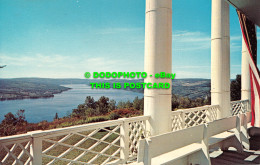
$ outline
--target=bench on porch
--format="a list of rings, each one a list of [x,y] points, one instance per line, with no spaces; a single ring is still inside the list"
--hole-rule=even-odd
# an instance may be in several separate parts
[[[155,136],[141,140],[139,144],[139,147],[137,163],[148,165],[153,164],[170,164],[174,165],[185,164],[193,165],[198,164],[205,165],[211,165],[209,154],[210,149],[217,148],[221,148],[222,150],[226,150],[230,147],[236,148],[238,152],[243,152],[242,142],[248,144],[247,136],[243,130],[246,129],[248,121],[249,121],[248,114],[241,114],[239,115],[217,120],[204,124],[192,127],[174,132],[166,133],[161,135]]]

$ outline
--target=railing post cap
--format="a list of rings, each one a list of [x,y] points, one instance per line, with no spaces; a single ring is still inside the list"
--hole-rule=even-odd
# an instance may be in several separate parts
[[[35,131],[31,131],[26,133],[32,136],[30,137],[36,137],[43,136],[47,133],[44,133],[44,130],[37,130]]]
[[[36,130],[34,131],[30,131],[26,133],[29,134],[40,133],[44,131],[42,130]]]
[[[120,118],[117,120],[124,120],[128,118],[122,117],[124,118]]]
[[[27,133],[37,132],[41,132],[45,130],[35,130],[34,131],[30,131]]]

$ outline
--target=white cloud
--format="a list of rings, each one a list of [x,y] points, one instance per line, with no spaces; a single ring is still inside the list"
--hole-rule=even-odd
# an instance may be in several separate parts
[[[231,42],[235,41],[239,41],[242,42],[242,36],[240,35],[236,36],[231,36],[230,39]]]
[[[186,51],[203,50],[209,50],[211,46],[211,35],[206,33],[197,31],[198,32],[182,31],[177,31],[173,32],[173,51],[183,51],[188,52]],[[231,51],[233,52],[237,51],[241,51],[241,39],[242,41],[241,35],[236,35],[238,36],[231,36],[230,39]]]
[[[192,66],[173,66],[174,69],[191,69],[204,68],[210,68],[210,66],[204,66],[202,65],[194,66],[190,65]]]
[[[71,56],[66,56],[59,54],[50,55],[42,54],[38,54],[32,55],[29,53],[25,55],[4,54],[0,54],[0,64],[4,64],[9,65],[3,71],[1,77],[20,77],[24,76],[39,77],[75,77],[82,78],[85,72],[95,72],[130,71],[143,71],[143,61],[131,60],[125,60],[123,56],[116,58],[112,58],[108,56],[81,55]],[[202,32],[176,31],[173,34],[173,57],[186,54],[186,57],[192,57],[185,60],[193,62],[191,58],[198,58],[194,56],[194,51],[200,51],[200,54],[196,52],[196,54],[209,57],[210,55],[209,51],[211,43],[210,34]],[[210,78],[210,66],[205,66],[208,64],[201,65],[194,60],[194,63],[187,64],[183,66],[173,66],[174,72],[181,71],[177,74],[183,78],[194,77],[203,77]],[[111,28],[98,32],[106,34],[111,34],[116,32],[121,33],[129,31],[134,31],[143,30],[140,28],[117,28],[113,29]],[[241,36],[231,36],[231,51],[241,51]],[[206,73],[201,73],[199,69],[204,69]],[[11,71],[11,66],[17,69]],[[141,40],[136,40],[140,43],[144,41]]]
[[[66,56],[56,55],[47,55],[37,54],[33,56],[21,56],[21,57],[17,55],[10,55],[0,54],[0,60],[1,62],[7,64],[5,65],[23,66],[28,66],[28,65],[40,67],[46,67],[50,68],[59,66],[60,67],[69,67],[70,69],[70,66],[65,64],[70,60],[70,57]]]
[[[191,71],[193,70],[189,71],[175,70],[174,73],[176,73],[176,77],[174,77],[178,79],[185,78],[209,78],[211,77],[210,72],[210,70],[206,70],[203,72],[195,72]]]
[[[211,40],[209,35],[202,32],[198,32],[180,31],[177,31],[173,32],[173,51],[185,51],[202,50],[209,49],[210,47]]]
[[[83,56],[72,56],[74,57],[59,55],[49,55],[37,54],[33,56],[26,55],[21,57],[14,55],[0,54],[0,63],[6,64],[8,66],[7,69],[3,70],[1,77],[32,77],[67,78],[84,78],[84,72],[97,72],[128,71],[142,71],[143,67],[142,62],[139,63],[122,59],[122,58],[118,59],[114,59],[107,57],[95,57],[87,55]]]
[[[173,38],[180,39],[180,42],[188,42],[186,41],[190,42],[205,41],[210,41],[210,36],[208,36],[204,33],[200,32],[196,32],[180,31],[176,31],[178,32],[173,32]]]
[[[231,69],[232,67],[241,68],[241,65],[231,65]]]
[[[110,34],[123,33],[128,32],[132,32],[141,31],[145,29],[143,28],[107,28],[103,29],[98,29],[96,33],[97,34],[105,35]]]

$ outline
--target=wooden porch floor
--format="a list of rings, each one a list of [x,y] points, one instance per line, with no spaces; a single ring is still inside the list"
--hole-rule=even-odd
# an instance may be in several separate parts
[[[235,152],[237,151],[224,151],[222,154],[215,158],[211,158],[211,161],[212,165],[240,165],[244,164],[249,165],[260,165],[260,151],[255,152],[253,151],[249,152],[251,151],[241,153]]]
[[[244,153],[239,153],[235,151],[225,151],[221,154],[218,156],[214,158],[211,158],[211,161],[212,165],[244,165],[242,164],[249,165],[260,165],[260,136],[249,139],[251,140],[250,141],[250,150],[246,151],[242,152]]]

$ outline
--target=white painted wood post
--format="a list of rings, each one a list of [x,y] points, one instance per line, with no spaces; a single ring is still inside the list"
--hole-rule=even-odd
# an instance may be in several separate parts
[[[211,165],[211,162],[209,154],[209,143],[208,130],[207,128],[208,124],[204,124],[203,138],[201,142],[202,144],[202,152],[203,152],[205,157],[200,159],[204,159],[204,162],[207,162],[204,164],[208,164]]]
[[[32,144],[30,146],[30,152],[33,158],[32,162],[29,164],[34,165],[41,165],[42,163],[42,139],[39,137],[32,137]]]
[[[230,41],[229,18],[229,4],[224,0],[212,0],[212,15],[211,20],[212,18],[211,35],[211,105],[219,105],[220,110],[218,113],[218,118],[223,118],[231,115],[230,108]]]
[[[145,66],[144,70],[149,75],[145,79],[145,83],[168,83],[171,85],[171,79],[157,79],[154,77],[155,73],[165,72],[168,73],[172,73],[172,0],[146,0],[146,12],[145,35]],[[156,135],[172,131],[171,130],[171,120],[170,116],[171,110],[171,87],[169,89],[149,89],[145,88],[144,93],[144,115],[151,116],[151,117],[147,123],[147,128],[151,135]],[[152,77],[149,76],[152,75]]]
[[[210,111],[212,111],[211,107],[210,109],[209,107],[206,111],[206,123],[208,123],[212,121],[212,117]]]
[[[123,121],[123,123],[120,128],[120,134],[122,135],[120,141],[120,145],[122,148],[120,152],[120,157],[124,162],[125,163],[126,163],[129,157],[130,150],[129,147],[129,122],[126,122],[125,119],[118,119]]]
[[[242,143],[242,144],[244,147],[245,148],[249,150],[250,148],[249,137],[247,131],[247,113],[243,114],[241,114],[239,115],[241,120],[241,137],[240,135]]]
[[[249,111],[251,110],[251,91],[250,80],[249,63],[249,58],[250,56],[245,42],[243,36],[242,38],[242,56],[241,73],[241,100],[249,100],[248,106],[245,108],[249,108],[246,110]]]
[[[186,126],[185,121],[185,114],[183,110],[182,109],[181,114],[182,124],[181,122],[182,129],[185,129],[185,124]]]

